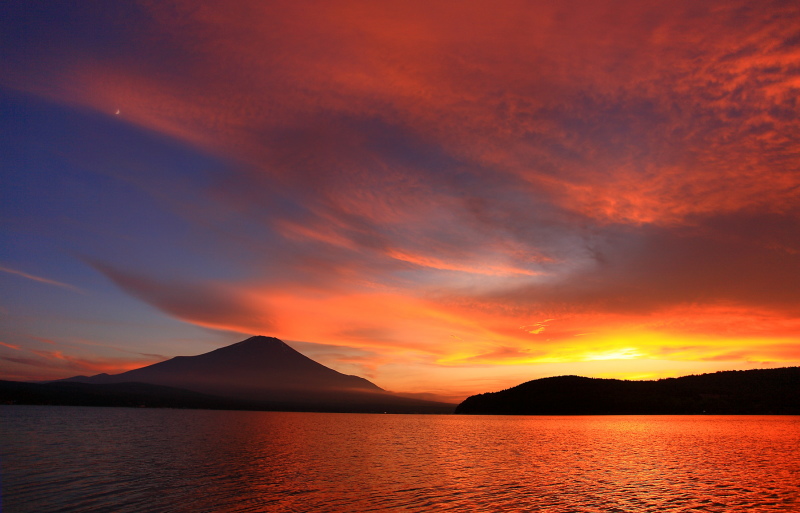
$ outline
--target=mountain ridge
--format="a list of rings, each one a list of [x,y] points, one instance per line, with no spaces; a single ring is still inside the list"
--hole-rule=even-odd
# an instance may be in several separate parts
[[[112,405],[127,405],[141,398],[145,403],[173,407],[194,407],[199,404],[208,409],[252,409],[261,410],[426,413],[452,413],[453,404],[406,397],[388,392],[362,377],[344,374],[316,362],[274,337],[254,336],[242,341],[195,356],[177,356],[161,362],[117,374],[102,373],[92,376],[77,376],[48,382],[49,388],[30,388],[8,382],[4,385],[3,400],[12,402],[25,401],[55,401],[59,404]],[[106,388],[74,387],[70,389],[63,386],[76,384]],[[115,388],[111,385],[126,385]]]
[[[556,376],[532,380],[504,390],[470,396],[457,406],[388,392],[361,377],[344,374],[316,362],[274,337],[256,336],[195,356],[179,356],[141,368],[113,375],[76,376],[44,383],[0,382],[0,404],[52,404],[106,406],[138,406],[222,409],[417,413],[494,414],[531,415],[687,414],[800,414],[800,367],[728,371],[655,380],[632,381],[574,376]]]

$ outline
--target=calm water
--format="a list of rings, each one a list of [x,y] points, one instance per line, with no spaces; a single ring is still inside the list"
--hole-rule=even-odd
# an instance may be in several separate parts
[[[138,512],[147,511],[414,511],[447,510],[478,511],[800,511],[800,417],[642,417],[517,417],[378,415],[19,406],[0,406],[0,446],[3,512],[92,511]]]

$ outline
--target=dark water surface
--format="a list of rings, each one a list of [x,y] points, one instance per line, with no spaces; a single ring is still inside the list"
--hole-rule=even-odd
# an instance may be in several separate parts
[[[800,416],[685,416],[527,417],[380,415],[21,406],[0,406],[0,460],[3,512],[100,511],[128,512],[281,511],[561,511],[600,512],[623,511],[800,511]]]

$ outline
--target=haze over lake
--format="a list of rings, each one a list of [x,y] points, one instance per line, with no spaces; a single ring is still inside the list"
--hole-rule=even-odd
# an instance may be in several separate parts
[[[539,511],[795,511],[800,508],[800,416],[645,416],[541,417],[341,414],[25,406],[1,406],[0,413],[3,512],[74,511],[381,511],[388,510]]]

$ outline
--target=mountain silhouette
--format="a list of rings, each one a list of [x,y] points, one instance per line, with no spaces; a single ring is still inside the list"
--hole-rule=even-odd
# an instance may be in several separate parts
[[[387,392],[364,378],[340,373],[301,354],[277,338],[261,336],[254,336],[243,341],[196,356],[180,356],[148,366],[114,375],[76,376],[53,383],[81,383],[95,385],[105,385],[127,383],[141,383],[184,390],[230,400],[247,409],[272,409],[302,411],[331,411],[452,412],[453,405],[398,396]]]
[[[552,377],[530,381],[503,391],[470,396],[457,406],[455,413],[470,414],[545,415],[665,414],[800,414],[800,367],[739,371],[728,371],[648,381],[634,381],[567,376]]]
[[[90,377],[78,376],[64,380],[98,384],[137,382],[177,387],[207,393],[231,395],[254,394],[266,391],[306,391],[323,390],[380,392],[381,388],[361,377],[343,374],[325,366],[301,354],[277,338],[261,336],[254,336],[243,341],[196,356],[178,356],[162,362],[115,375],[101,374]]]

